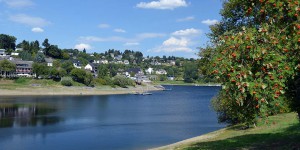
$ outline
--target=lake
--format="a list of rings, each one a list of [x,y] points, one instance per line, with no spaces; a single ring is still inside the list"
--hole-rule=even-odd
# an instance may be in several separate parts
[[[221,124],[218,124],[216,115],[210,107],[210,101],[212,97],[216,95],[221,87],[179,86],[166,86],[172,91],[161,91],[153,92],[153,95],[120,95],[98,96],[30,96],[8,97],[0,97],[0,150],[7,150],[81,150],[86,149],[90,150],[109,149],[144,149],[162,146],[204,134],[225,127]]]

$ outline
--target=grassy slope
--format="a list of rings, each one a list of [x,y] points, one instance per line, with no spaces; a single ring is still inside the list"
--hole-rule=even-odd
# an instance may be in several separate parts
[[[259,122],[257,128],[252,128],[245,130],[241,130],[241,126],[237,126],[229,127],[225,129],[208,134],[201,137],[195,138],[197,140],[187,140],[171,146],[164,147],[161,149],[184,149],[188,150],[205,149],[220,149],[224,150],[229,149],[300,149],[300,126],[299,122],[295,113],[288,113],[286,114],[282,114],[275,116],[270,117],[267,124],[263,121]]]

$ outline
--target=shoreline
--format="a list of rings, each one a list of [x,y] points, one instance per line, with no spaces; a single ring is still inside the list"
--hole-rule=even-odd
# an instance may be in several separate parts
[[[175,143],[163,146],[154,148],[150,148],[149,150],[172,150],[180,148],[178,147],[194,144],[192,143],[203,142],[208,141],[216,137],[221,134],[226,130],[228,129],[225,126],[224,128],[211,132],[198,136],[187,139],[180,141],[179,141]]]
[[[152,85],[148,85],[146,86],[140,86],[124,88],[116,87],[118,88],[113,88],[108,86],[98,87],[69,87],[59,86],[55,87],[51,86],[49,87],[45,86],[35,87],[31,87],[31,86],[13,89],[0,89],[0,96],[69,96],[100,95],[114,95],[127,94],[131,94],[142,91],[146,88],[150,91],[158,91],[162,89],[157,88]]]

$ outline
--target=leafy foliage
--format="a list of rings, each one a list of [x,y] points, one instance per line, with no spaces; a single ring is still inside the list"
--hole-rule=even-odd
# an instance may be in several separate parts
[[[133,80],[130,79],[125,77],[125,76],[118,75],[116,76],[115,76],[113,80],[114,84],[123,88],[126,88],[128,86],[133,86],[134,84]]]
[[[71,78],[67,77],[63,78],[62,77],[61,84],[64,86],[72,86],[73,85],[72,80]]]
[[[13,36],[8,35],[4,34],[0,34],[0,49],[5,49],[9,50],[7,49],[12,49],[14,50],[16,46],[15,42],[16,42],[17,39]]]
[[[48,75],[48,70],[46,64],[40,63],[33,63],[33,67],[32,65],[33,69],[33,71],[36,75],[36,78],[40,77],[42,75]]]
[[[3,71],[4,73],[4,77],[6,77],[6,73],[8,72],[12,72],[16,70],[16,65],[13,63],[5,59],[5,60],[0,61],[0,71]]]
[[[223,83],[223,88],[219,96],[219,100],[220,108],[224,108],[219,113],[225,114],[232,120],[237,120],[237,122],[255,123],[258,117],[264,117],[286,111],[287,101],[290,95],[284,95],[289,89],[286,83],[290,80],[294,80],[294,75],[300,70],[299,57],[300,33],[299,10],[299,1],[277,0],[267,1],[263,0],[255,1],[246,1],[230,0],[225,3],[222,11],[223,19],[220,24],[213,26],[212,31],[211,38],[215,45],[209,52],[215,55],[210,55],[206,58],[210,59],[212,71],[211,72],[219,81]]]

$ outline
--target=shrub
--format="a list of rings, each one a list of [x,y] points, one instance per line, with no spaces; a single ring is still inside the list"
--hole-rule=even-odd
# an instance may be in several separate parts
[[[135,84],[134,83],[131,79],[127,78],[124,76],[123,76],[118,75],[114,77],[113,81],[114,85],[115,85],[119,86],[123,88],[127,88],[127,86],[131,86]]]
[[[63,86],[72,86],[73,84],[72,83],[72,79],[67,77],[63,77],[65,78],[62,78],[61,83]]]

